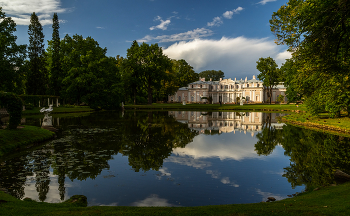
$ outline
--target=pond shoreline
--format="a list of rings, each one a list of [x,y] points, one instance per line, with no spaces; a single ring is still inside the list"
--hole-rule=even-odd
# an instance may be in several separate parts
[[[294,215],[307,214],[311,215],[328,214],[348,214],[349,210],[344,207],[344,198],[350,190],[348,182],[344,185],[340,185],[336,187],[321,187],[316,191],[310,191],[298,195],[292,198],[288,198],[280,201],[267,203],[266,202],[260,203],[243,204],[202,206],[194,207],[154,207],[142,208],[125,206],[115,207],[103,207],[99,206],[85,207],[78,206],[74,203],[68,203],[64,202],[58,204],[42,203],[31,200],[18,200],[11,196],[3,193],[0,189],[0,205],[5,214],[26,215],[36,215],[45,212],[49,214],[54,211],[59,215],[65,215],[69,213],[73,214],[111,214],[115,215],[120,214],[143,214],[147,215],[162,214],[168,215],[189,214],[234,214],[261,215],[270,215],[272,211],[277,214],[287,214]],[[335,196],[330,196],[330,194],[338,194]],[[297,201],[298,205],[294,205]],[[14,130],[18,132],[19,130]]]
[[[294,126],[301,127],[313,130],[330,133],[343,136],[347,136],[350,137],[350,130],[345,128],[341,128],[325,124],[321,124],[309,122],[304,122],[291,120],[287,119],[284,117],[282,117],[282,122],[290,124]]]

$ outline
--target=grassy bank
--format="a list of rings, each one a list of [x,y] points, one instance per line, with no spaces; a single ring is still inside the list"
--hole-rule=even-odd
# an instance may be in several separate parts
[[[64,113],[68,113],[85,112],[93,112],[94,110],[87,106],[75,106],[67,107],[63,106],[61,107],[53,107],[53,112],[52,110],[51,114]],[[38,114],[42,115],[42,112],[41,114],[40,109],[42,109],[42,107],[34,107],[34,108],[30,110],[26,110],[22,112],[22,115],[33,115]]]
[[[209,111],[237,111],[241,110],[264,111],[289,111],[298,110],[305,111],[307,106],[303,105],[298,106],[290,104],[280,104],[282,105],[276,104],[245,104],[242,106],[235,104],[224,104],[221,106],[218,104],[191,104],[183,105],[179,103],[171,103],[167,104],[163,104],[141,105],[125,105],[125,109],[141,109],[164,110],[186,110]]]
[[[10,152],[12,152],[17,149],[24,148],[26,148],[34,143],[42,142],[51,138],[54,136],[54,133],[50,131],[38,127],[32,126],[25,126],[22,128],[20,128],[16,130],[7,130],[1,129],[0,132],[0,157]]]
[[[318,130],[322,130],[323,131],[325,130],[330,132],[333,133],[341,135],[343,134],[348,135],[350,136],[350,118],[345,116],[343,116],[340,118],[329,118],[328,114],[326,113],[321,114],[318,116],[312,116],[308,113],[307,112],[303,113],[294,113],[290,115],[282,117],[283,122],[286,122],[297,126],[301,126]]]
[[[88,215],[260,215],[325,215],[350,215],[350,208],[348,204],[350,189],[350,182],[346,184],[321,188],[320,190],[303,193],[298,196],[275,202],[248,204],[222,205],[193,207],[117,207],[105,206],[79,207],[79,203],[75,202],[55,204],[36,202],[28,200],[24,201],[18,200],[0,191],[0,206],[1,210],[0,215]]]

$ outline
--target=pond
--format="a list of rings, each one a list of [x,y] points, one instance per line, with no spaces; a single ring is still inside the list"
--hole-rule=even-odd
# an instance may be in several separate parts
[[[60,130],[56,138],[37,148],[24,151],[0,159],[0,187],[6,188],[10,194],[20,199],[27,197],[35,200],[55,203],[63,201],[76,194],[87,196],[89,205],[132,206],[194,206],[261,202],[272,196],[279,200],[303,191],[307,187],[334,183],[333,173],[337,168],[349,173],[349,138],[299,128],[278,122],[279,113],[241,112],[141,111],[126,111],[122,112],[102,112],[60,115],[53,115],[53,125]],[[28,125],[40,126],[43,116],[32,116],[22,120]]]

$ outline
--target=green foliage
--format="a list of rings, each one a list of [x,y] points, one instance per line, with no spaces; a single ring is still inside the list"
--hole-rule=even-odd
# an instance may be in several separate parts
[[[262,80],[267,89],[267,95],[269,99],[269,103],[271,104],[272,96],[272,91],[273,87],[277,85],[279,80],[279,77],[278,66],[273,58],[269,57],[265,58],[259,58],[259,61],[256,62],[257,64],[256,68],[260,71],[260,74],[256,77],[258,77],[258,79]]]
[[[51,43],[49,41],[49,46],[51,45],[51,47],[52,51],[48,57],[49,58],[51,59],[49,67],[50,77],[50,88],[54,95],[59,95],[61,90],[61,84],[64,77],[62,77],[61,61],[60,54],[60,47],[59,26],[59,22],[57,13],[54,13],[53,18],[53,23],[52,27],[53,31],[52,35],[52,39]]]
[[[50,99],[50,103],[51,103],[55,104],[57,99],[57,98],[61,98],[59,96],[45,95],[19,95],[19,97],[23,100],[25,104],[32,104],[32,106],[37,107],[39,106],[39,101],[41,107],[45,106],[49,106],[47,99]]]
[[[17,129],[17,127],[20,123],[21,121],[23,104],[22,99],[17,96],[16,94],[12,93],[0,92],[0,106],[4,106],[9,114],[10,118],[9,122],[8,129]]]
[[[279,69],[281,77],[283,77],[284,85],[286,88],[286,94],[288,98],[288,102],[297,102],[302,100],[302,92],[300,89],[300,82],[298,78],[298,72],[296,62],[291,59],[287,59],[285,63],[281,66],[280,71]]]
[[[168,94],[169,95],[173,95],[179,88],[187,86],[188,84],[197,80],[198,80],[198,74],[194,72],[193,67],[188,64],[185,60],[181,59],[182,60],[171,60],[172,67],[170,69],[166,70],[166,75],[164,79],[161,83],[162,85],[158,92],[157,97],[162,100],[167,101]]]
[[[21,67],[25,58],[26,49],[26,45],[17,45],[16,42],[17,36],[13,35],[16,30],[16,25],[14,21],[10,17],[6,17],[5,13],[2,11],[2,7],[0,7],[0,69],[0,91],[13,92],[20,94],[24,93],[24,75],[22,67]]]
[[[348,157],[350,157],[348,145],[350,138],[332,135],[330,134],[308,130],[288,125],[283,127],[283,140],[281,144],[285,150],[285,154],[291,157],[291,163],[289,167],[285,168],[285,174],[282,176],[286,177],[293,187],[304,184],[306,184],[307,188],[311,188],[315,186],[334,184],[334,173],[337,168],[347,173],[350,173]]]
[[[274,12],[270,23],[271,29],[277,37],[276,44],[285,44],[289,46],[289,50],[293,52],[293,68],[287,71],[287,85],[291,87],[288,93],[295,92],[291,97],[298,96],[303,97],[312,113],[315,114],[326,111],[330,112],[333,117],[338,117],[341,111],[347,111],[349,116],[349,109],[350,103],[349,99],[350,85],[349,79],[350,71],[350,30],[350,2],[342,0],[336,1],[309,0],[304,1],[289,0],[288,4],[284,5],[276,12]]]
[[[135,105],[136,103],[136,96],[140,94],[143,90],[147,92],[148,104],[152,104],[153,92],[159,92],[161,88],[165,81],[169,80],[171,77],[166,71],[171,69],[171,61],[167,56],[163,55],[162,48],[157,45],[159,44],[153,44],[149,45],[143,42],[140,46],[135,40],[131,47],[127,51],[127,58],[123,63],[123,82],[126,92],[130,92],[129,97],[133,98]],[[164,95],[164,89],[161,93],[161,95]]]
[[[34,107],[33,104],[29,103],[27,104],[25,104],[25,109],[28,110],[33,110]]]
[[[37,16],[34,11],[31,15],[31,18],[29,26],[28,25],[29,42],[28,50],[29,62],[27,62],[27,74],[26,93],[33,95],[42,95],[46,93],[48,81],[48,76],[47,71],[45,65],[45,60],[44,37],[42,25],[41,25]]]
[[[279,103],[283,103],[284,101],[284,96],[283,95],[279,95],[277,99],[277,100]]]
[[[121,75],[119,72],[116,59],[111,57],[106,57],[107,48],[101,48],[97,42],[91,37],[84,38],[78,35],[74,35],[73,38],[66,34],[65,39],[61,41],[61,58],[62,66],[65,76],[62,82],[63,85],[61,97],[66,99],[71,102],[79,104],[83,102],[87,103],[92,109],[115,109],[119,107],[122,100],[124,92],[121,83]]]
[[[199,77],[204,78],[205,78],[206,81],[210,81],[208,80],[212,79],[212,81],[219,81],[221,77],[222,78],[224,78],[225,77],[224,72],[223,73],[220,69],[219,71],[213,70],[206,70],[204,71],[203,71],[199,73]]]

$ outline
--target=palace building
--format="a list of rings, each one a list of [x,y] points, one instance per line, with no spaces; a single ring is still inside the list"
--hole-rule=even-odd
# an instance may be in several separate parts
[[[208,103],[208,98],[211,97],[212,99],[212,103],[219,103],[220,101],[225,104],[230,103],[235,103],[243,99],[248,103],[260,103],[267,102],[268,100],[266,89],[262,81],[258,80],[253,76],[252,80],[248,80],[247,77],[243,80],[231,79],[222,79],[221,77],[219,81],[211,81],[213,80],[206,81],[205,78],[201,78],[197,81],[187,85],[189,86],[180,88],[174,95],[169,95],[168,100],[170,102],[204,103]],[[288,101],[285,95],[286,89],[282,82],[273,88],[272,95],[272,102],[277,102],[278,96],[283,94],[284,98],[284,102]]]

